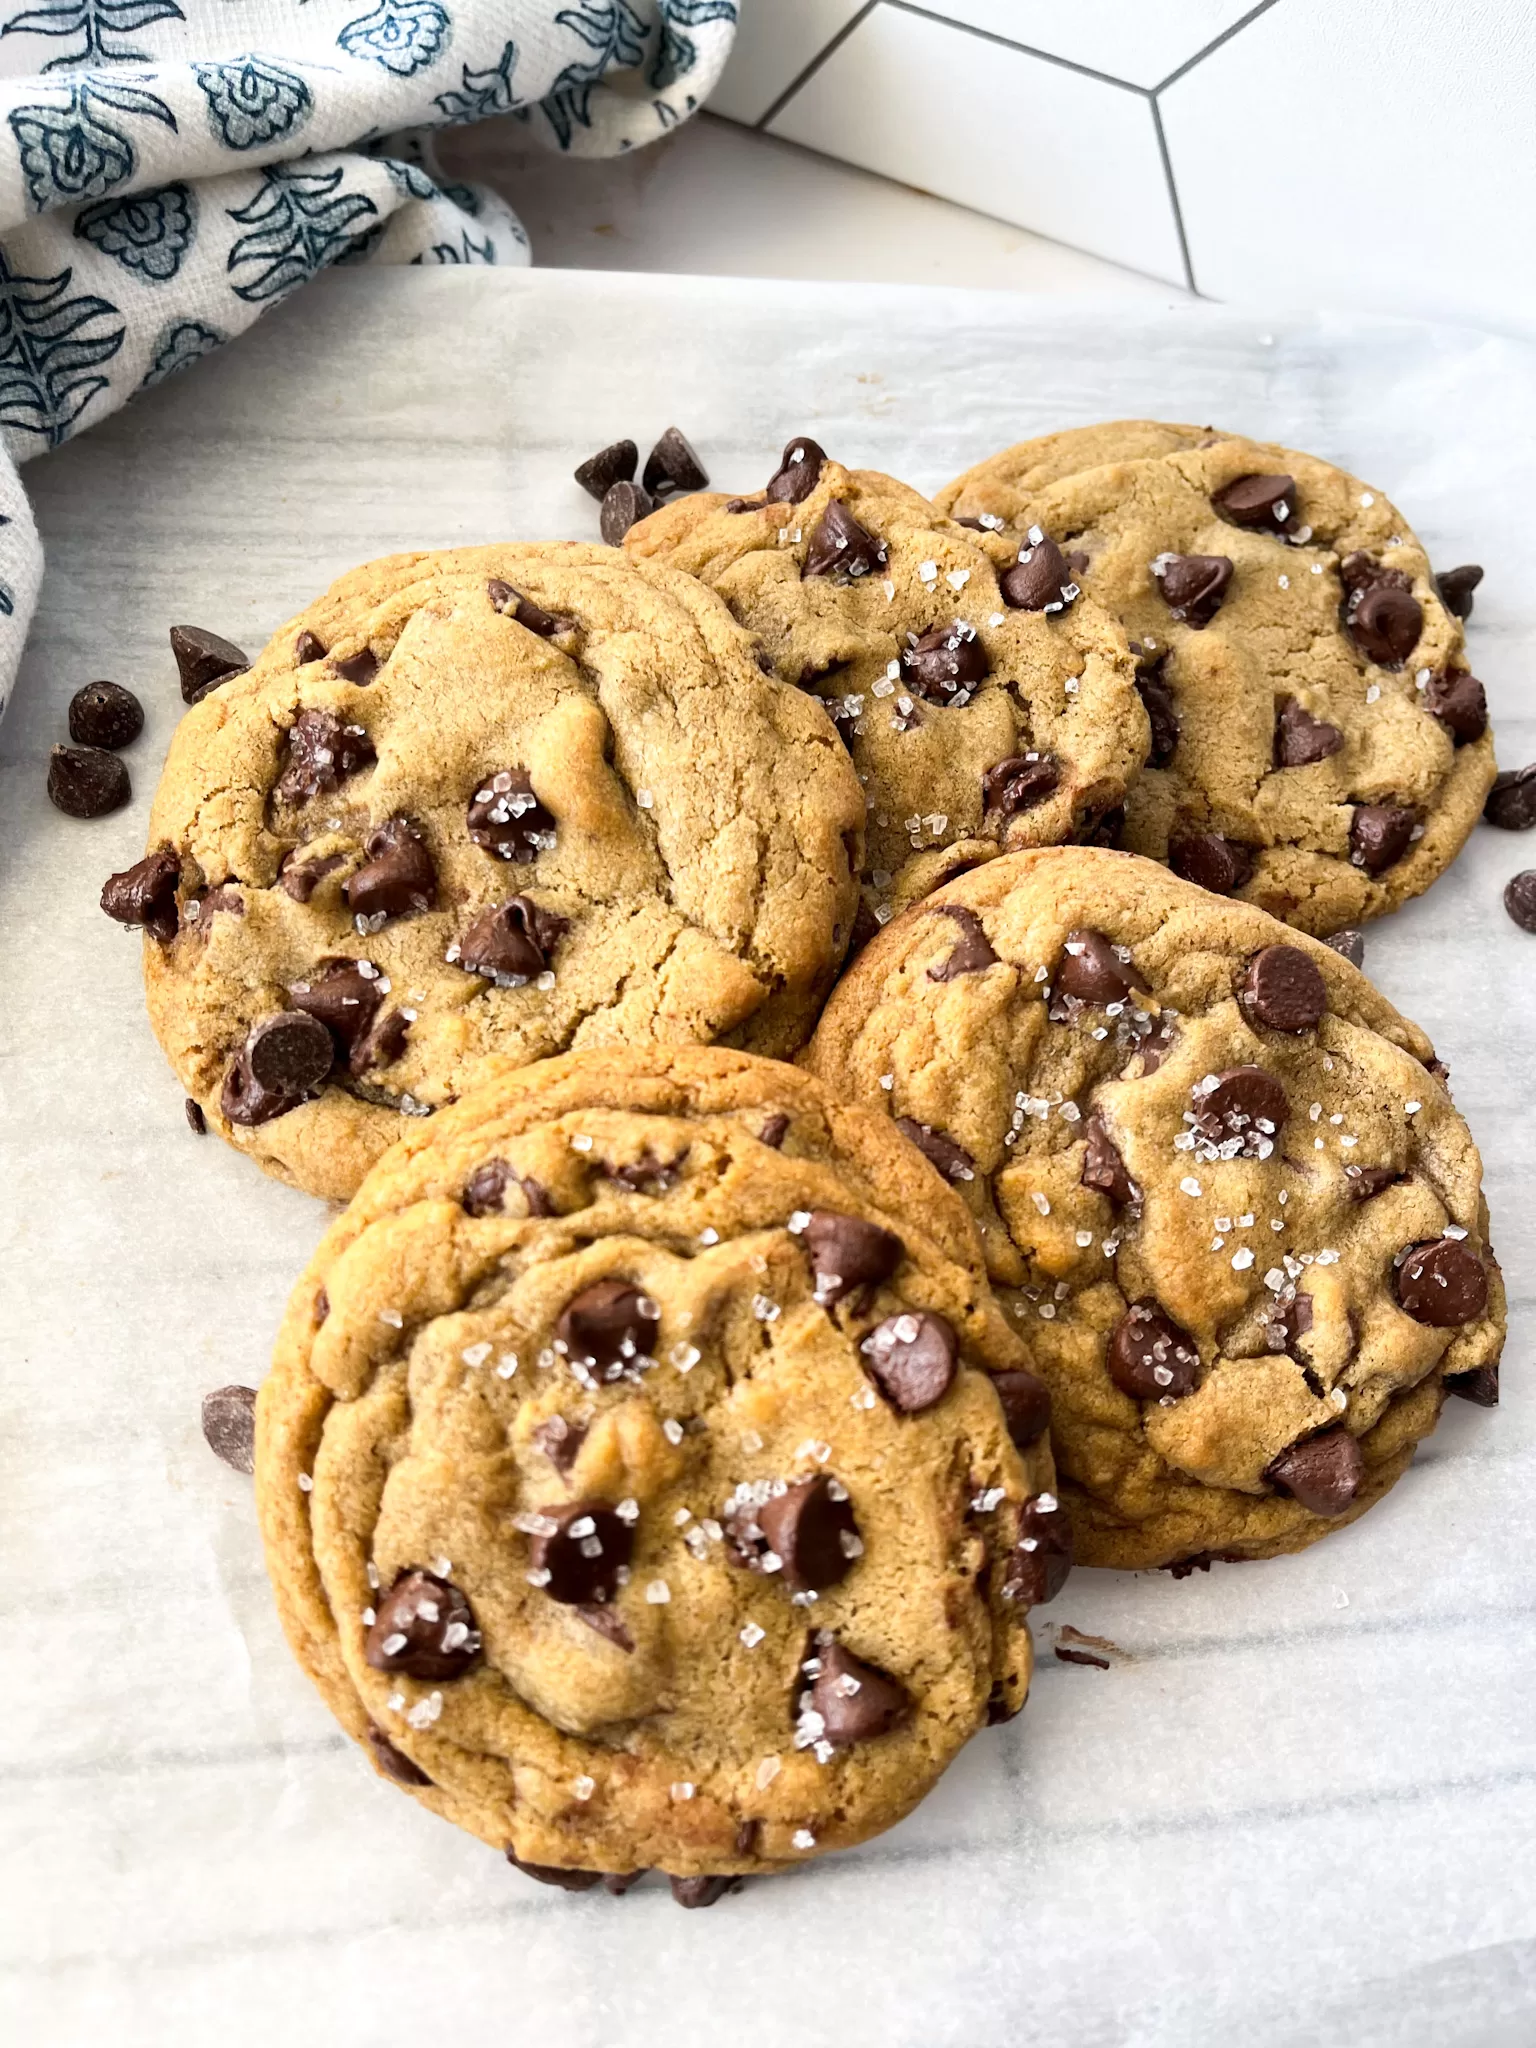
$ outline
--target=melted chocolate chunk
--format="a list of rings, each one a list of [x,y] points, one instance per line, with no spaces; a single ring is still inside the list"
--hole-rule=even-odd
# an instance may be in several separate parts
[[[1137,985],[1133,966],[1122,960],[1108,935],[1094,928],[1075,928],[1067,933],[1054,982],[1054,994],[1092,1005],[1104,1005],[1126,1001]]]
[[[364,1643],[364,1658],[371,1668],[434,1683],[456,1680],[475,1664],[481,1652],[481,1635],[465,1593],[447,1579],[419,1568],[410,1568],[400,1573],[379,1602]]]
[[[620,1375],[637,1356],[652,1356],[660,1313],[655,1303],[630,1282],[607,1277],[587,1286],[571,1299],[557,1321],[556,1335],[572,1360],[609,1379]]]
[[[972,626],[959,620],[931,628],[900,651],[900,666],[903,679],[911,689],[931,702],[944,703],[970,691],[989,674],[990,664],[984,647]]]
[[[1025,1503],[1020,1516],[1020,1539],[1010,1554],[1002,1588],[1004,1598],[1031,1607],[1050,1603],[1060,1592],[1070,1571],[1074,1549],[1070,1521],[1054,1495],[1042,1492]]]
[[[974,1178],[974,1158],[965,1148],[947,1134],[907,1117],[896,1118],[896,1128],[921,1152],[946,1180],[953,1182],[968,1181]]]
[[[1176,751],[1180,735],[1180,725],[1171,688],[1166,677],[1167,656],[1137,671],[1135,682],[1147,714],[1151,731],[1151,744],[1147,765],[1153,768],[1163,768],[1169,765]]]
[[[347,879],[342,888],[348,905],[359,918],[384,920],[432,909],[437,899],[436,871],[418,825],[406,816],[395,816],[374,829],[365,841],[366,862]]]
[[[535,795],[528,772],[521,767],[497,771],[485,779],[470,799],[467,811],[467,830],[473,844],[502,860],[528,862],[555,844],[556,819]]]
[[[551,613],[501,579],[494,578],[487,581],[487,594],[494,608],[499,612],[510,616],[527,630],[541,637],[550,638],[575,628],[577,621],[569,616]]]
[[[1035,1374],[1024,1368],[991,1375],[991,1383],[998,1396],[1010,1439],[1019,1450],[1027,1450],[1042,1437],[1050,1422],[1051,1404],[1048,1389]]]
[[[1417,820],[1415,812],[1405,807],[1364,803],[1354,809],[1350,830],[1351,863],[1373,876],[1381,874],[1405,854],[1412,843]]]
[[[1237,993],[1250,1020],[1262,1027],[1293,1034],[1315,1029],[1328,1009],[1327,985],[1312,958],[1298,947],[1278,944],[1264,947],[1249,959]]]
[[[906,1250],[899,1236],[863,1219],[830,1210],[811,1211],[802,1238],[815,1279],[815,1300],[822,1306],[830,1309],[857,1291],[876,1287],[894,1274]]]
[[[939,904],[934,907],[934,914],[951,918],[959,928],[959,937],[947,958],[927,970],[929,980],[947,982],[996,964],[998,956],[990,945],[980,919],[974,911],[963,905]]]
[[[504,904],[485,911],[472,921],[459,942],[456,964],[466,972],[486,976],[501,986],[518,987],[536,978],[548,968],[560,939],[569,928],[569,920],[519,894]]]
[[[1344,744],[1344,735],[1338,727],[1314,717],[1298,700],[1288,696],[1279,700],[1274,739],[1274,764],[1278,769],[1314,764],[1339,752]]]
[[[556,1525],[553,1531],[532,1535],[529,1540],[530,1571],[548,1576],[537,1581],[549,1598],[563,1604],[581,1606],[606,1604],[612,1600],[632,1559],[634,1543],[633,1527],[606,1504],[595,1501],[578,1501],[537,1508],[541,1518]]]
[[[810,1707],[822,1720],[821,1738],[840,1749],[890,1731],[906,1718],[911,1704],[905,1689],[886,1672],[856,1657],[834,1638],[819,1633],[811,1647],[817,1670],[810,1688]]]
[[[1213,494],[1212,503],[1221,515],[1239,527],[1283,534],[1291,532],[1297,524],[1297,492],[1294,478],[1283,474],[1248,474],[1240,477]]]
[[[827,458],[819,444],[807,437],[799,437],[786,444],[777,469],[765,488],[765,502],[801,503],[814,491]]]
[[[1291,1446],[1272,1462],[1267,1475],[1273,1483],[1314,1515],[1326,1518],[1341,1514],[1353,1500],[1365,1476],[1364,1461],[1356,1439],[1341,1426]]]
[[[847,1488],[831,1474],[819,1473],[792,1484],[762,1503],[740,1503],[725,1517],[730,1557],[737,1563],[762,1572],[768,1559],[776,1559],[785,1584],[794,1592],[823,1591],[844,1580],[863,1549]]]
[[[418,1788],[430,1785],[432,1781],[409,1757],[395,1747],[378,1727],[370,1722],[365,1732],[365,1739],[370,1755],[381,1774],[404,1787]]]
[[[1033,809],[1048,799],[1060,785],[1061,767],[1051,754],[1030,753],[1006,758],[985,772],[983,779],[984,808],[987,813],[1008,817]]]
[[[1171,616],[1197,630],[1207,627],[1225,600],[1235,572],[1232,559],[1222,556],[1190,556],[1171,554],[1158,557],[1151,567]]]
[[[285,767],[273,787],[274,798],[287,805],[296,805],[337,790],[343,780],[376,763],[376,753],[369,735],[361,725],[347,723],[328,710],[301,709],[287,735]]]
[[[946,1318],[928,1311],[907,1311],[881,1321],[860,1346],[866,1371],[890,1406],[905,1414],[921,1413],[941,1400],[954,1380],[958,1359],[958,1344],[954,1330]]]
[[[1099,1111],[1094,1110],[1084,1122],[1085,1156],[1081,1174],[1081,1183],[1102,1193],[1116,1206],[1124,1206],[1139,1199],[1139,1191],[1130,1176],[1122,1156],[1110,1135]]]
[[[112,919],[129,927],[141,927],[162,944],[169,944],[178,932],[177,892],[180,880],[180,859],[172,849],[164,846],[127,869],[109,876],[100,896],[100,908]]]
[[[1483,685],[1466,670],[1451,670],[1432,676],[1426,687],[1425,700],[1427,709],[1448,731],[1457,747],[1474,742],[1482,737],[1487,730],[1488,720],[1486,697]]]
[[[1176,875],[1216,894],[1232,895],[1251,878],[1255,862],[1254,849],[1212,831],[1185,834],[1172,839],[1169,846],[1169,863]]]
[[[1000,578],[999,587],[1005,603],[1012,608],[1035,612],[1055,612],[1063,610],[1076,598],[1077,590],[1074,574],[1061,550],[1053,540],[1031,528],[1028,544],[1021,550],[1018,560]]]
[[[1488,1280],[1485,1265],[1464,1240],[1450,1236],[1408,1247],[1395,1265],[1394,1280],[1398,1303],[1417,1322],[1434,1328],[1455,1328],[1480,1318],[1487,1310]]]
[[[841,499],[832,499],[809,535],[802,573],[804,579],[829,575],[840,580],[864,577],[885,566],[888,551],[885,542],[867,530]]]
[[[1106,1355],[1106,1367],[1116,1386],[1133,1400],[1177,1399],[1193,1391],[1200,1363],[1198,1350],[1187,1334],[1148,1296],[1130,1305],[1112,1334]]]

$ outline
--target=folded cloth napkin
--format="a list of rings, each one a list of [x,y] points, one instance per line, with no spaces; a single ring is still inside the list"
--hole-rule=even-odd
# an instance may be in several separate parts
[[[487,189],[443,181],[429,152],[432,129],[513,113],[541,145],[578,156],[613,155],[644,145],[683,121],[713,88],[734,36],[737,0],[348,0],[45,0],[30,6],[0,3],[0,225],[0,655],[0,711],[9,695],[42,572],[41,548],[15,468],[205,355],[325,266],[343,262],[527,264],[528,240],[513,212]]]

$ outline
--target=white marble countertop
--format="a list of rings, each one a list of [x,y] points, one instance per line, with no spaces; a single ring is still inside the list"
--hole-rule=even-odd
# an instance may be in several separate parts
[[[1013,435],[1121,412],[1214,417],[1334,454],[1394,491],[1438,559],[1486,562],[1471,642],[1509,763],[1536,754],[1536,538],[1522,512],[1536,378],[1520,345],[1433,330],[1258,319],[1191,304],[1046,302],[1004,294],[581,274],[352,271],[321,280],[218,355],[27,471],[49,560],[34,638],[0,742],[6,856],[0,867],[0,1244],[0,1529],[6,1714],[0,1718],[0,2024],[15,2043],[154,2048],[439,2040],[464,2048],[715,2048],[733,2039],[816,2048],[1512,2048],[1536,2037],[1536,1648],[1529,1563],[1536,1526],[1536,1403],[1528,1391],[1536,1102],[1527,1078],[1536,953],[1498,906],[1523,842],[1484,830],[1433,893],[1370,933],[1370,972],[1435,1038],[1487,1159],[1489,1200],[1515,1312],[1501,1410],[1455,1404],[1408,1477],[1369,1517],[1299,1557],[1188,1578],[1078,1572],[1044,1620],[1039,1680],[1023,1717],[978,1739],[919,1813],[877,1843],[688,1915],[647,1887],[620,1901],[545,1892],[378,1780],[332,1724],[282,1644],[261,1567],[249,1485],[211,1459],[197,1429],[203,1390],[262,1377],[280,1308],[325,1219],[320,1205],[265,1180],[216,1141],[194,1141],[141,1011],[136,944],[95,908],[102,875],[139,855],[153,779],[180,706],[164,639],[170,620],[204,622],[252,647],[341,568],[390,549],[512,534],[593,534],[595,510],[569,479],[574,462],[620,431],[645,440],[676,418],[724,485],[754,485],[794,429],[928,486]],[[91,825],[59,817],[43,798],[44,758],[79,682],[109,674],[138,689],[149,708],[130,810]],[[1109,1671],[1057,1664],[1049,1650],[1062,1623],[1117,1645]]]

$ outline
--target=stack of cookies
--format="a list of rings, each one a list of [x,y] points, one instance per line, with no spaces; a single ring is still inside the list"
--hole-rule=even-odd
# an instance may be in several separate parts
[[[296,1287],[264,1388],[210,1396],[209,1441],[255,1474],[269,1569],[292,1648],[379,1772],[549,1884],[619,1893],[656,1868],[686,1906],[871,1836],[909,1811],[978,1729],[1018,1713],[1030,1683],[1030,1616],[1078,1565],[1190,1569],[1296,1551],[1358,1517],[1400,1477],[1450,1392],[1493,1406],[1505,1313],[1474,1146],[1432,1045],[1363,976],[1359,926],[1427,888],[1459,852],[1494,785],[1493,739],[1462,636],[1475,571],[1441,576],[1381,493],[1320,460],[1203,428],[1130,421],[1027,441],[961,475],[934,500],[795,439],[763,491],[711,495],[688,445],[639,485],[595,457],[612,545],[512,544],[391,558],[351,573],[192,706],[170,748],[143,860],[106,884],[108,914],[143,929],[150,1019],[187,1092],[189,1117],[294,1186],[347,1204]]]

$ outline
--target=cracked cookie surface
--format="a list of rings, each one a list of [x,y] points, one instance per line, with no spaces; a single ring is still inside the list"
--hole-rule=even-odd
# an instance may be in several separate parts
[[[257,1410],[256,1487],[269,1568],[290,1644],[342,1725],[419,1801],[540,1872],[719,1874],[781,1870],[879,1831],[913,1806],[978,1727],[1021,1706],[1031,1670],[1027,1609],[1055,1594],[1067,1570],[1066,1516],[1054,1498],[1044,1393],[989,1290],[967,1212],[884,1117],[839,1103],[802,1071],[722,1048],[653,1048],[578,1053],[499,1075],[407,1137],[374,1169],[296,1286]]]
[[[1054,1449],[1082,1563],[1134,1567],[1174,1564],[1210,1553],[1253,1558],[1300,1548],[1360,1513],[1399,1477],[1450,1389],[1487,1404],[1495,1398],[1505,1299],[1488,1240],[1478,1152],[1436,1069],[1431,1044],[1341,956],[1242,903],[1221,902],[1146,860],[1114,851],[1063,849],[1008,856],[951,883],[871,942],[837,988],[803,1061],[831,1087],[902,1119],[977,1216],[994,1284],[1051,1390]]]

